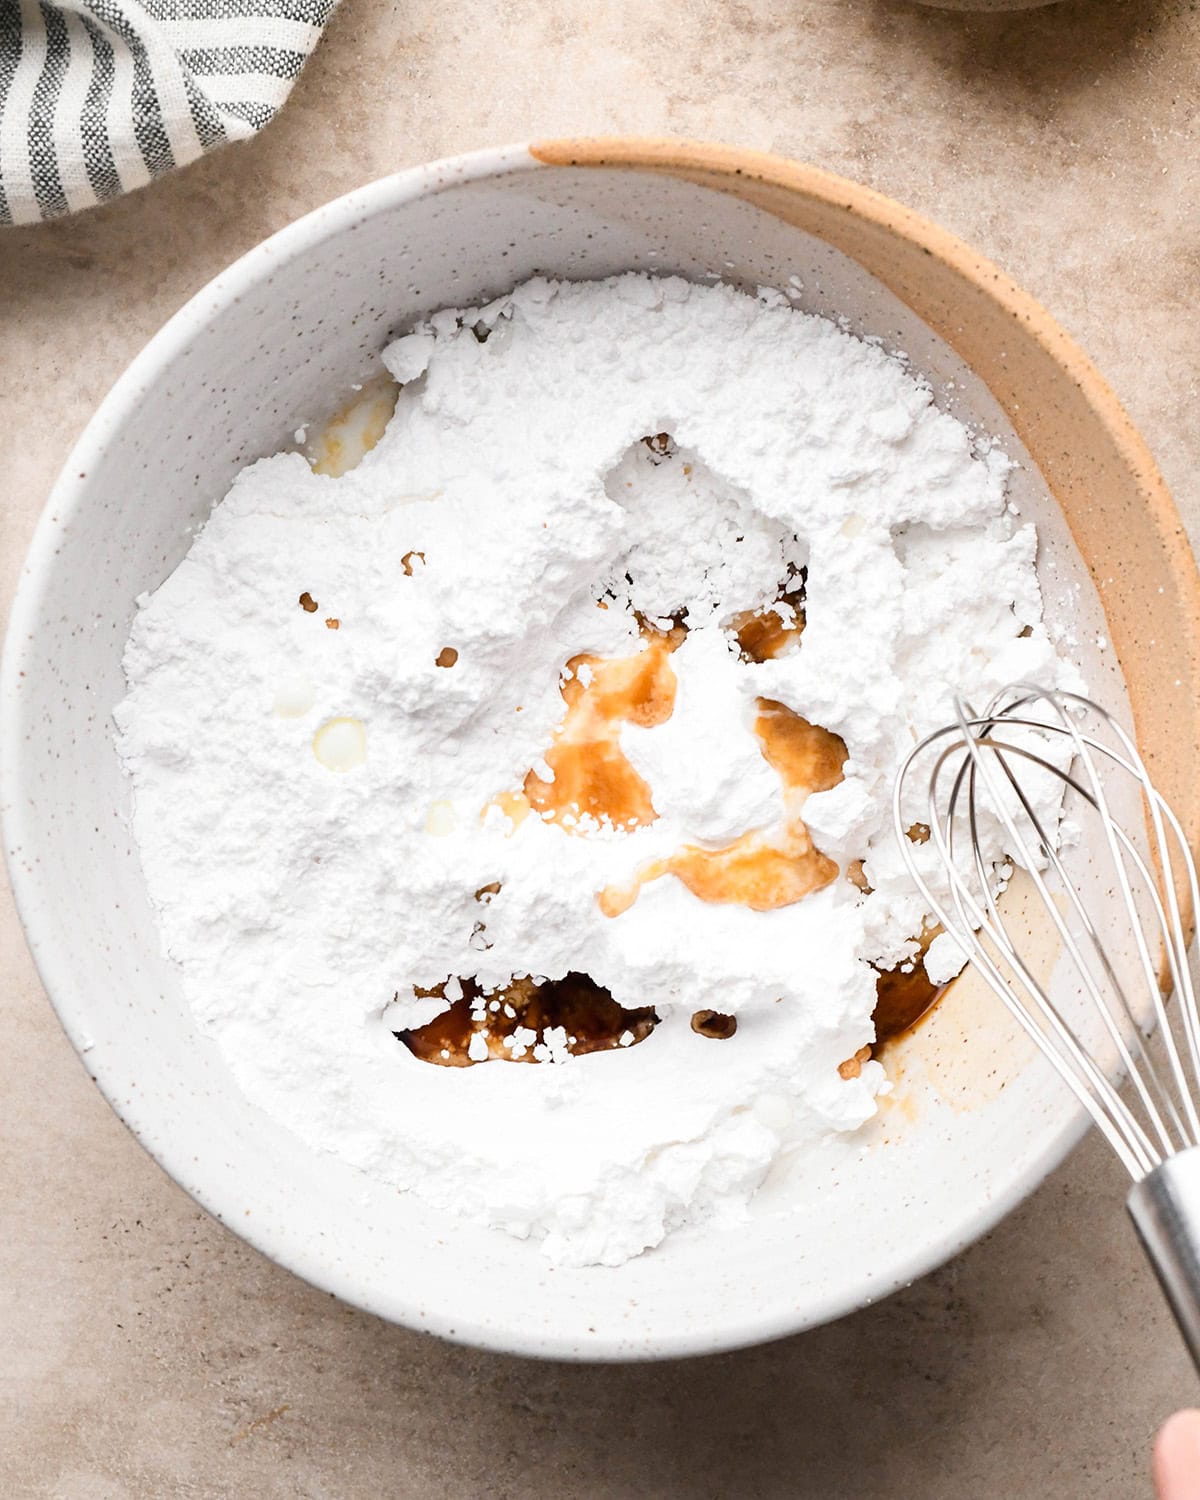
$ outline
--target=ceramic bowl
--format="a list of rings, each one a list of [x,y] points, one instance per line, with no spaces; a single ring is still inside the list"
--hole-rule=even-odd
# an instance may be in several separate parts
[[[782,1162],[739,1228],[688,1227],[621,1269],[552,1270],[535,1246],[445,1216],[306,1147],[241,1098],[213,1042],[197,1032],[158,942],[129,828],[129,794],[110,739],[110,711],[122,695],[121,654],[138,594],[161,583],[242,464],[278,449],[372,374],[387,338],[432,309],[490,298],[537,271],[584,279],[638,267],[775,287],[906,354],[948,407],[998,433],[1021,463],[1013,495],[1042,529],[1040,568],[1050,618],[1079,656],[1096,695],[1128,707],[1148,761],[1194,837],[1200,818],[1200,790],[1187,759],[1200,737],[1197,577],[1177,515],[1145,448],[1094,369],[1046,313],[972,250],[909,211],[855,184],[777,158],[708,146],[640,141],[560,141],[478,154],[404,172],[351,193],[272,237],[212,282],[166,325],[123,376],[87,428],[45,508],[12,617],[3,673],[3,765],[7,852],[21,913],[45,985],[87,1069],[145,1148],[210,1212],[280,1264],[352,1303],[401,1323],[490,1348],[584,1359],[668,1356],[729,1348],[801,1330],[864,1305],[941,1263],[994,1223],[1061,1159],[1083,1129],[1077,1108],[998,1008],[966,978],[888,1060],[898,1086],[878,1120],[830,1160]]]

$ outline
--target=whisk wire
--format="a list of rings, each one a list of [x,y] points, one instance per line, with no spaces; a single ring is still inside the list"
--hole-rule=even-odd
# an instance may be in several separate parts
[[[1200,1033],[1187,951],[1187,935],[1178,903],[1176,868],[1161,819],[1165,813],[1183,856],[1193,913],[1197,910],[1196,871],[1183,832],[1175,816],[1151,782],[1135,743],[1112,714],[1078,695],[1064,694],[1062,698],[1100,717],[1126,750],[1125,758],[1116,754],[1111,747],[1082,733],[1076,720],[1067,715],[1061,702],[1033,687],[1025,698],[1044,698],[1053,705],[1087,766],[1093,791],[1086,798],[1099,812],[1119,881],[1159,1031],[1189,1128],[1185,1128],[1175,1107],[1175,1098],[1163,1090],[1162,1095],[1176,1124],[1182,1147],[1200,1144],[1200,1120],[1195,1101],[1200,1084]],[[1112,814],[1099,773],[1090,755],[1094,749],[1138,780],[1153,827],[1152,845],[1159,863],[1170,912],[1168,919],[1158,893],[1158,882],[1124,829]],[[1144,926],[1139,917],[1123,855],[1132,860],[1142,881],[1141,890],[1151,903],[1173,990],[1181,998],[1179,1009],[1192,1072],[1190,1085],[1165,1008],[1162,979],[1151,955]],[[1162,1090],[1153,1060],[1142,1041],[1147,1032],[1133,1013],[1123,989],[1119,992],[1146,1067]],[[1059,867],[1064,885],[1077,900],[1077,891]]]
[[[1072,954],[1085,989],[1115,1047],[1124,1069],[1134,1074],[1145,1111],[1161,1141],[1168,1137],[1144,1083],[1136,1073],[1122,1030],[1104,1002],[1102,990],[1040,874],[1039,858],[1051,855],[1053,847],[1022,787],[1005,760],[1004,749],[1023,754],[1023,747],[991,740],[990,716],[982,722],[983,733],[973,734],[960,704],[958,718],[970,764],[968,809],[976,871],[990,911],[989,931],[1004,930],[1010,964],[1017,966],[1028,988],[1035,982],[1010,942],[992,892],[991,874],[983,861],[977,826],[978,801],[974,788],[975,777],[982,776],[995,809],[1003,807],[1002,792],[992,771],[992,756],[981,756],[980,745],[986,745],[994,754],[1038,836],[1038,851],[1031,850],[1018,821],[1009,819],[1009,835],[1030,874],[1062,941]],[[1149,1158],[1154,1150],[1142,1127],[1089,1056],[1081,1050],[1038,985],[1039,1009],[1053,1012],[1053,1026],[1073,1057],[1078,1051],[1083,1069],[1106,1105],[1131,1138],[1140,1155]],[[1127,1004],[1107,953],[1070,883],[1066,888],[1093,934],[1094,948],[1127,1010]],[[1039,757],[1029,756],[1057,773],[1057,767]],[[953,802],[947,814],[953,830]]]
[[[1150,995],[1167,1049],[1177,1087],[1182,1083],[1182,1075],[1171,1029],[1163,1008],[1158,972],[1151,955],[1129,877],[1126,855],[1132,857],[1142,877],[1143,888],[1152,897],[1157,916],[1161,910],[1153,877],[1128,837],[1112,815],[1102,780],[1092,757],[1092,746],[1060,708],[1060,713],[1071,735],[1078,755],[1087,767],[1092,793],[1088,799],[1098,812],[1121,888],[1146,986],[1146,993]],[[1113,975],[1113,982],[1144,1064],[1167,1104],[1183,1145],[1188,1144],[1188,1137],[1172,1098],[1163,1089],[1153,1061],[1143,1043],[1143,1029],[1129,1002],[1126,992]],[[1186,1088],[1180,1088],[1179,1095],[1194,1117],[1194,1105]],[[1063,878],[1078,906],[1078,894],[1073,884],[1066,880],[1064,871]],[[1163,1139],[1166,1154],[1175,1149],[1170,1139]],[[1164,924],[1160,924],[1160,937],[1170,939]],[[1142,1075],[1134,1069],[1133,1078],[1140,1081]],[[1168,953],[1172,946],[1168,940],[1163,946]],[[1140,779],[1146,779],[1139,760]]]
[[[1200,909],[1200,887],[1186,836],[1174,813],[1153,787],[1133,740],[1111,714],[1080,696],[1019,683],[997,695],[981,716],[960,699],[955,703],[955,723],[928,736],[909,753],[894,789],[893,815],[900,848],[931,913],[974,961],[976,968],[1048,1057],[1103,1133],[1136,1182],[1181,1149],[1200,1144],[1200,1027],[1178,887],[1183,885],[1193,913]],[[1077,975],[1079,990],[1112,1049],[1116,1082],[1084,1043],[1073,1011],[1070,1020],[1036,977],[1010,933],[997,896],[995,845],[984,845],[983,808],[1004,827],[1004,853],[1023,864]],[[1138,975],[1150,1005],[1135,1008],[1098,924],[1018,772],[1021,765],[1056,778],[1094,812],[1105,833],[1099,847],[1112,865],[1112,889],[1129,923],[1105,923],[1106,932],[1132,939],[1126,966]],[[906,835],[905,796],[908,781],[932,754],[926,822],[946,880],[935,891]],[[1106,785],[1115,775],[1134,779],[1140,789],[1149,840],[1150,860],[1116,817]],[[1182,1034],[1182,1052],[1171,1023],[1152,945],[1160,941],[1165,961],[1161,974],[1174,990]],[[1151,1056],[1147,1036],[1156,1028],[1162,1040],[1164,1069]],[[1118,742],[1116,748],[1091,730],[1089,714]],[[1065,765],[1049,757],[1049,743],[1063,744]],[[1132,1102],[1117,1091],[1120,1074],[1131,1082]],[[1008,737],[1008,730],[1024,731],[1025,744]],[[1056,896],[1045,877],[1048,872],[1061,889]]]
[[[1096,767],[1076,725],[1065,724],[1088,771],[1090,790],[1052,763],[1018,745],[1005,745],[980,735],[975,739],[995,750],[995,757],[1039,838],[1038,854],[1052,867],[1071,906],[1087,937],[1121,1009],[1116,1017],[1104,1000],[1104,992],[1087,959],[1087,950],[1076,944],[1035,863],[1025,861],[1063,942],[1069,945],[1090,999],[1116,1049],[1123,1069],[1131,1077],[1164,1154],[1176,1149],[1162,1115],[1164,1111],[1184,1144],[1188,1138],[1174,1099],[1142,1042],[1142,1029],[1103,942],[1074,883],[1070,880],[1053,841],[1048,838],[1022,785],[1014,775],[1004,753],[1017,754],[1061,777],[1104,815],[1105,829],[1133,856],[1152,895],[1153,882],[1134,845],[1112,819]],[[1144,937],[1122,855],[1114,844],[1111,851],[1128,914],[1138,942],[1144,976],[1157,1001],[1161,1003],[1155,971]],[[1136,1065],[1125,1038],[1128,1031],[1145,1075]],[[980,864],[977,874],[990,894],[988,873]],[[991,781],[987,759],[981,762],[985,777]],[[1020,839],[1024,855],[1029,853],[1025,840]],[[972,767],[977,761],[977,752],[972,752]]]
[[[1105,711],[1090,705],[1107,719],[1130,752],[1129,761],[1118,755],[1111,748],[1089,736],[1080,736],[1084,745],[1103,754],[1117,766],[1143,783],[1143,790],[1154,821],[1157,848],[1164,867],[1164,882],[1171,908],[1170,921],[1164,911],[1151,872],[1120,824],[1113,820],[1111,829],[1143,878],[1146,897],[1152,902],[1170,973],[1172,989],[1184,995],[1181,1013],[1196,1090],[1189,1088],[1183,1096],[1195,1120],[1194,1093],[1200,1089],[1200,1028],[1190,968],[1182,941],[1185,926],[1178,907],[1176,873],[1170,850],[1171,842],[1162,830],[1162,817],[1168,821],[1177,847],[1184,851],[1184,872],[1188,879],[1192,912],[1200,908],[1200,891],[1182,828],[1170,807],[1149,783],[1148,774],[1127,734]],[[1107,804],[1069,773],[1020,746],[1007,746],[1009,753],[1018,754],[1062,778],[1065,784],[1094,806],[1107,811]],[[1147,950],[1143,947],[1143,966],[1165,1036],[1172,1037],[1162,1004],[1163,994]],[[1048,853],[1090,934],[1095,935],[1095,928],[1052,847]],[[1045,728],[1044,722],[1007,715],[1004,722],[1034,728]],[[1078,725],[1069,724],[1070,732],[1079,737]],[[1200,1121],[1193,1127],[1200,1135]]]
[[[1011,1007],[1020,1025],[1047,1054],[1080,1102],[1086,1107],[1134,1178],[1151,1164],[1150,1146],[1139,1126],[1104,1074],[1078,1044],[1011,941],[1002,920],[994,923],[962,880],[951,880],[949,894],[956,910],[953,917],[913,864],[911,872],[933,915],[972,957],[977,968],[996,992],[1008,999],[1010,982],[977,935],[985,932],[1024,987],[1040,1023],[1026,1004],[1018,1003]],[[943,752],[931,779],[929,824],[931,835],[948,869],[954,870],[952,849],[953,815],[948,816],[946,832],[937,816],[936,776],[960,746],[950,746]],[[895,809],[899,826],[899,799],[903,777],[898,785]]]

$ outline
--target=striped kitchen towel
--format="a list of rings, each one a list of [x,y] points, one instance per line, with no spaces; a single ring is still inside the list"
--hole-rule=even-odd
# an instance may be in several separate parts
[[[251,136],[274,117],[316,43],[337,0],[0,0],[0,224],[21,224],[71,213],[138,187],[221,144]]]

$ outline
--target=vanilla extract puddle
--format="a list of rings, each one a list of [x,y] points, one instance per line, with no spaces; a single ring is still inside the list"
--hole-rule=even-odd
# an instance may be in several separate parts
[[[547,1032],[561,1031],[566,1052],[580,1055],[632,1045],[645,1039],[660,1021],[652,1007],[627,1009],[616,1003],[609,991],[585,974],[569,972],[561,980],[519,978],[492,992],[484,991],[473,977],[460,979],[461,997],[426,1025],[393,1033],[419,1060],[443,1066],[464,1067],[492,1059],[533,1063],[546,1060]],[[418,996],[444,998],[449,981],[427,990],[414,990]]]
[[[565,1033],[565,1050],[575,1056],[634,1045],[646,1039],[661,1021],[653,1007],[625,1008],[614,1001],[609,991],[585,974],[570,972],[560,980],[517,979],[495,992],[485,993],[474,978],[461,979],[462,996],[426,1025],[393,1033],[418,1060],[440,1066],[465,1067],[489,1060],[543,1062],[546,1031],[561,1027]],[[876,976],[875,1043],[841,1065],[842,1077],[857,1077],[863,1061],[913,1028],[940,1000],[950,985],[932,983],[919,960],[910,971],[888,970]],[[737,1018],[707,1009],[692,1015],[691,1030],[711,1039],[728,1040],[736,1034]],[[444,997],[445,984],[414,992],[421,997]],[[518,1031],[531,1033],[533,1038],[513,1044]]]
[[[650,787],[634,768],[620,747],[620,734],[625,723],[648,729],[664,723],[673,713],[677,683],[669,658],[687,633],[682,623],[664,631],[642,624],[643,649],[632,655],[619,657],[579,655],[568,661],[561,690],[566,712],[544,757],[552,779],[546,780],[533,770],[526,776],[521,793],[530,810],[572,832],[605,821],[626,832],[656,820]]]
[[[762,912],[788,906],[831,884],[838,877],[838,865],[815,847],[799,812],[808,796],[839,784],[847,754],[843,740],[772,699],[757,699],[755,726],[764,757],[780,777],[786,816],[782,828],[766,831],[753,828],[716,850],[688,843],[666,857],[645,863],[630,882],[605,887],[597,897],[601,912],[612,919],[631,908],[646,883],[672,875],[701,900],[714,903],[741,904]]]
[[[895,969],[879,972],[876,982],[876,1003],[872,1018],[875,1028],[875,1051],[907,1033],[938,1004],[953,982],[936,983],[929,978],[922,959],[918,958],[910,970]]]
[[[802,568],[781,592],[775,602],[764,609],[736,612],[729,623],[743,660],[751,663],[761,663],[779,658],[797,647],[805,625],[805,590],[807,570]]]
[[[543,758],[550,777],[531,769],[518,791],[504,792],[493,800],[515,829],[530,813],[581,836],[604,822],[625,833],[656,821],[651,789],[624,754],[619,739],[625,723],[648,728],[664,723],[673,713],[677,681],[669,660],[688,632],[682,620],[661,629],[642,620],[640,650],[626,657],[579,655],[568,660],[560,688],[565,713]],[[764,757],[780,777],[786,819],[780,829],[748,831],[717,850],[690,844],[643,866],[630,883],[597,892],[600,911],[613,919],[631,907],[646,883],[673,875],[701,900],[769,911],[795,903],[837,879],[838,865],[815,847],[799,813],[807,797],[841,782],[847,753],[843,740],[774,700],[759,698],[754,726]],[[634,1045],[648,1037],[660,1021],[653,1007],[624,1008],[589,975],[573,972],[558,980],[521,978],[487,994],[473,977],[461,977],[446,1010],[424,1026],[394,1033],[419,1060],[455,1068],[491,1060],[539,1062],[555,1055],[546,1033],[557,1034],[559,1048],[576,1055]],[[770,607],[732,614],[726,626],[745,662],[770,661],[796,648],[804,627],[804,575],[802,570]],[[910,969],[878,973],[874,1049],[911,1028],[947,988],[929,982],[920,955]],[[711,1039],[729,1040],[737,1031],[737,1018],[706,1009],[692,1017],[692,1030]],[[871,1047],[841,1065],[844,1077],[856,1076]],[[444,997],[450,980],[430,990],[413,990],[418,997]]]

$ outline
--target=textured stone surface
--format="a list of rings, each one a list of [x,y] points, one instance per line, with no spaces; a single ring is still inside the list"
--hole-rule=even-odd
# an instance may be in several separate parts
[[[1147,1444],[1159,1419],[1195,1395],[1194,1382],[1123,1218],[1120,1172],[1092,1141],[991,1237],[932,1278],[836,1326],[756,1351],[670,1366],[594,1369],[534,1364],[452,1348],[348,1310],[278,1271],[200,1213],[138,1149],[91,1086],[56,1026],[7,907],[0,926],[0,1202],[0,1495],[68,1500],[170,1500],[177,1496],[339,1500],[363,1497],[791,1497],[845,1500],[890,1493],[945,1500],[980,1495],[1145,1497]],[[692,0],[524,3],[346,0],[283,115],[264,135],[130,198],[69,222],[0,234],[0,430],[6,434],[0,586],[9,597],[38,507],[69,446],[110,383],[163,319],[233,257],[305,210],[375,175],[439,155],[520,138],[580,132],[677,133],[778,150],[858,178],[921,209],[980,246],[1044,301],[1095,357],[1150,440],[1195,536],[1200,533],[1200,487],[1196,484],[1200,177],[1200,16],[1175,3],[1083,0],[1010,16],[963,16],[878,0]]]

